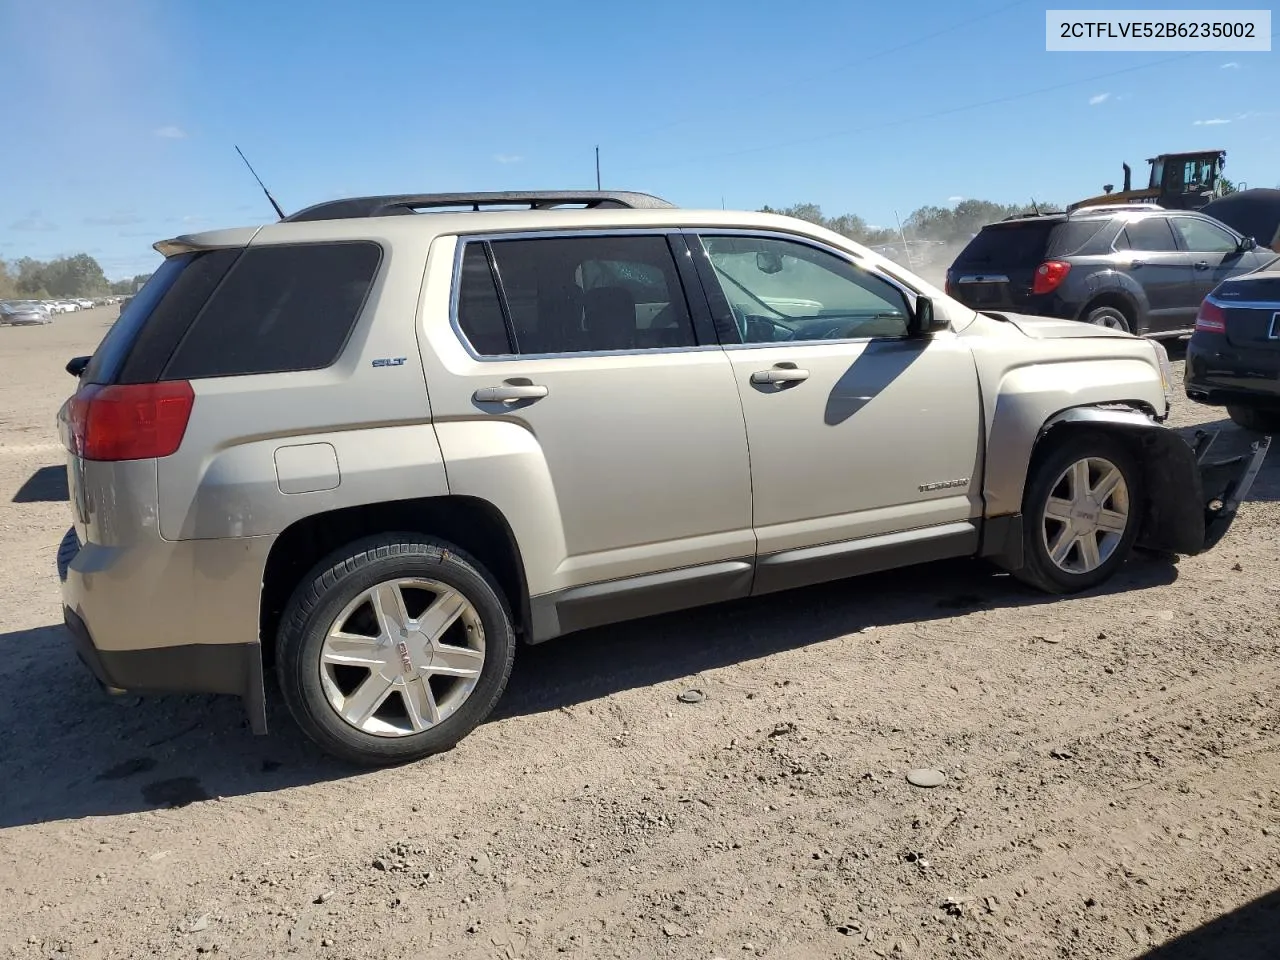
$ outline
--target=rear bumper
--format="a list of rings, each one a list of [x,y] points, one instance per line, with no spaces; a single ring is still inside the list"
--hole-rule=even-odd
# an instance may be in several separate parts
[[[205,693],[237,695],[243,699],[255,733],[266,731],[263,668],[257,625],[258,590],[262,570],[253,557],[262,546],[251,541],[158,541],[139,548],[83,547],[74,527],[65,534],[56,559],[62,589],[64,622],[78,656],[104,688],[112,693]],[[239,571],[213,561],[238,556],[243,562]],[[148,553],[145,561],[135,555],[140,549]]]
[[[1184,390],[1189,399],[1212,406],[1238,405],[1280,412],[1280,350],[1243,349],[1232,346],[1224,336],[1196,333],[1188,345],[1184,377]]]

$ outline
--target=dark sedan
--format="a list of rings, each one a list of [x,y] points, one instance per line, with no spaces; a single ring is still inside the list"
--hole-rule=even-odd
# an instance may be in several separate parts
[[[1245,429],[1268,434],[1280,432],[1280,259],[1260,270],[1229,279],[1218,285],[1202,303],[1185,359],[1185,392],[1190,399],[1211,406],[1225,406],[1230,418]]]
[[[7,300],[0,302],[0,324],[16,326],[23,325],[39,325],[51,323],[51,317],[47,309],[42,305],[27,301],[19,301]]]

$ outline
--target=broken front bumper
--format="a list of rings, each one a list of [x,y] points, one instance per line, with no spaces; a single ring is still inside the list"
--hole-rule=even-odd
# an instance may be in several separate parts
[[[1264,463],[1271,441],[1271,436],[1262,436],[1252,442],[1246,452],[1220,461],[1209,461],[1208,456],[1221,433],[1199,431],[1192,446],[1197,465],[1201,488],[1201,501],[1204,505],[1205,523],[1203,550],[1211,549],[1220,541],[1232,524],[1240,505],[1246,498]]]

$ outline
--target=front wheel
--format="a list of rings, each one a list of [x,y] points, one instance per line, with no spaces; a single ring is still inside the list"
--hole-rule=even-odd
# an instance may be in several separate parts
[[[492,577],[464,553],[444,542],[411,534],[393,534],[354,543],[330,556],[295,590],[282,619],[276,660],[283,697],[301,728],[328,753],[353,763],[375,766],[405,762],[450,749],[487,717],[503,693],[512,666],[515,644],[511,618]]]
[[[1068,437],[1037,461],[1028,480],[1023,507],[1024,539],[1024,565],[1014,576],[1046,592],[1064,594],[1087,590],[1109,579],[1125,561],[1137,536],[1144,503],[1141,468],[1127,446],[1102,434],[1080,434]]]

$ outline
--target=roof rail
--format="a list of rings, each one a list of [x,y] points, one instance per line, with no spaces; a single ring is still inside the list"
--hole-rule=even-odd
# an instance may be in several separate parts
[[[448,208],[470,208],[475,212],[486,206],[527,206],[530,210],[547,209],[570,205],[592,208],[673,208],[674,204],[652,195],[627,191],[589,191],[516,191],[393,195],[347,198],[319,203],[284,218],[282,222],[292,222],[372,217],[413,214],[421,210]]]
[[[1153,203],[1130,203],[1119,202],[1112,204],[1097,204],[1078,207],[1070,211],[1071,215],[1084,214],[1092,212],[1135,212],[1164,211],[1166,207]]]

